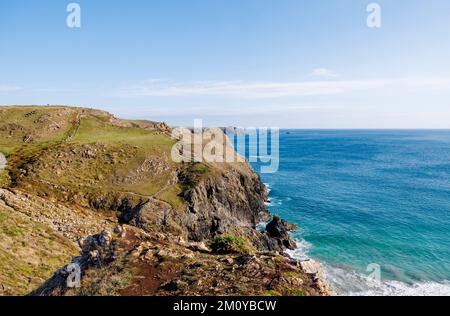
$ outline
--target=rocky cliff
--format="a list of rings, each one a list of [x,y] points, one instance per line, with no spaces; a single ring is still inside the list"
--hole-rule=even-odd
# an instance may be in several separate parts
[[[313,274],[304,270],[300,264],[283,255],[283,249],[295,247],[288,233],[289,225],[275,217],[266,232],[257,232],[256,225],[268,215],[264,207],[267,196],[266,188],[247,162],[223,163],[174,163],[169,155],[176,140],[172,138],[170,129],[165,123],[120,120],[105,112],[89,109],[65,107],[0,107],[0,152],[6,156],[7,165],[0,173],[0,229],[0,294],[69,295],[148,295],[247,294],[320,295],[328,293]],[[73,261],[82,269],[82,288],[67,288],[67,264]]]

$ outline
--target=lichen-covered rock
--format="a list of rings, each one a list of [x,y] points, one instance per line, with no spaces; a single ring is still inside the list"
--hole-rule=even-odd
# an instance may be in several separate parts
[[[220,175],[211,176],[200,182],[184,193],[184,198],[187,202],[189,206],[189,213],[185,215],[182,221],[189,233],[189,238],[193,240],[201,240],[217,234],[224,234],[232,227],[248,227],[255,228],[258,222],[260,212],[265,209],[264,201],[267,195],[266,189],[259,177],[248,165],[244,170],[235,169],[231,167],[222,171]]]
[[[327,282],[326,283],[326,278],[323,269],[322,265],[318,262],[312,259],[308,259],[310,260],[301,261],[300,266],[304,273],[308,274],[311,278],[313,282],[315,287],[320,291],[324,293],[328,293],[328,295],[333,295],[334,293]]]

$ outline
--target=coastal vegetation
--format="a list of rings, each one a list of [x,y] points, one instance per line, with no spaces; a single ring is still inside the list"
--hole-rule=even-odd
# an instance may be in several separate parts
[[[288,233],[290,227],[277,216],[266,233],[257,231],[256,224],[270,218],[264,203],[268,199],[266,187],[247,162],[215,163],[173,162],[170,155],[176,140],[171,137],[171,129],[165,123],[121,120],[106,112],[90,109],[59,106],[51,107],[0,107],[0,150],[7,159],[7,165],[0,173],[0,295],[267,295],[277,293],[284,295],[325,295],[330,293],[314,272],[308,272],[296,261],[284,255],[283,251],[294,244]],[[67,287],[70,263],[80,266],[81,287]]]

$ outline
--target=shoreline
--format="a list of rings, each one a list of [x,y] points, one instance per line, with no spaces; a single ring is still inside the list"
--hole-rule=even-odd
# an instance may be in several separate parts
[[[330,296],[384,296],[388,295],[397,296],[450,296],[450,282],[424,281],[411,284],[406,283],[400,280],[389,280],[387,279],[378,281],[372,280],[365,275],[354,271],[332,266],[310,257],[305,249],[310,244],[303,239],[293,238],[297,246],[296,250],[286,250],[283,252],[292,259],[297,261],[304,271],[308,274],[312,274]],[[264,183],[268,192],[268,199],[265,203],[267,207],[272,206],[273,201],[270,196],[271,186],[269,183]],[[273,216],[272,211],[266,210]]]
[[[311,276],[314,281],[316,285],[323,293],[327,293],[328,296],[336,296],[338,295],[332,287],[331,284],[327,278],[323,265],[321,262],[309,257],[302,258],[296,257],[294,253],[298,250],[302,249],[299,245],[304,241],[292,237],[292,229],[289,233],[296,245],[296,248],[292,250],[287,249],[282,253],[286,255],[291,259],[295,260],[306,274]],[[268,199],[264,202],[267,207],[271,205],[270,193],[271,191],[270,184],[266,183],[263,183],[266,188]],[[267,220],[257,225],[257,229],[267,224]],[[276,216],[270,210],[266,209],[266,211],[271,217]],[[298,228],[297,224],[288,222],[288,225]]]

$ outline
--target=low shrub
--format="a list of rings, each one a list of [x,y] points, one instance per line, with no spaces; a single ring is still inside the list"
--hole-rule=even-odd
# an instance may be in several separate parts
[[[243,238],[230,235],[226,235],[222,236],[218,236],[213,239],[210,246],[213,252],[219,254],[229,254],[233,253],[240,254],[247,254],[251,252],[252,248],[249,244],[247,240]]]

